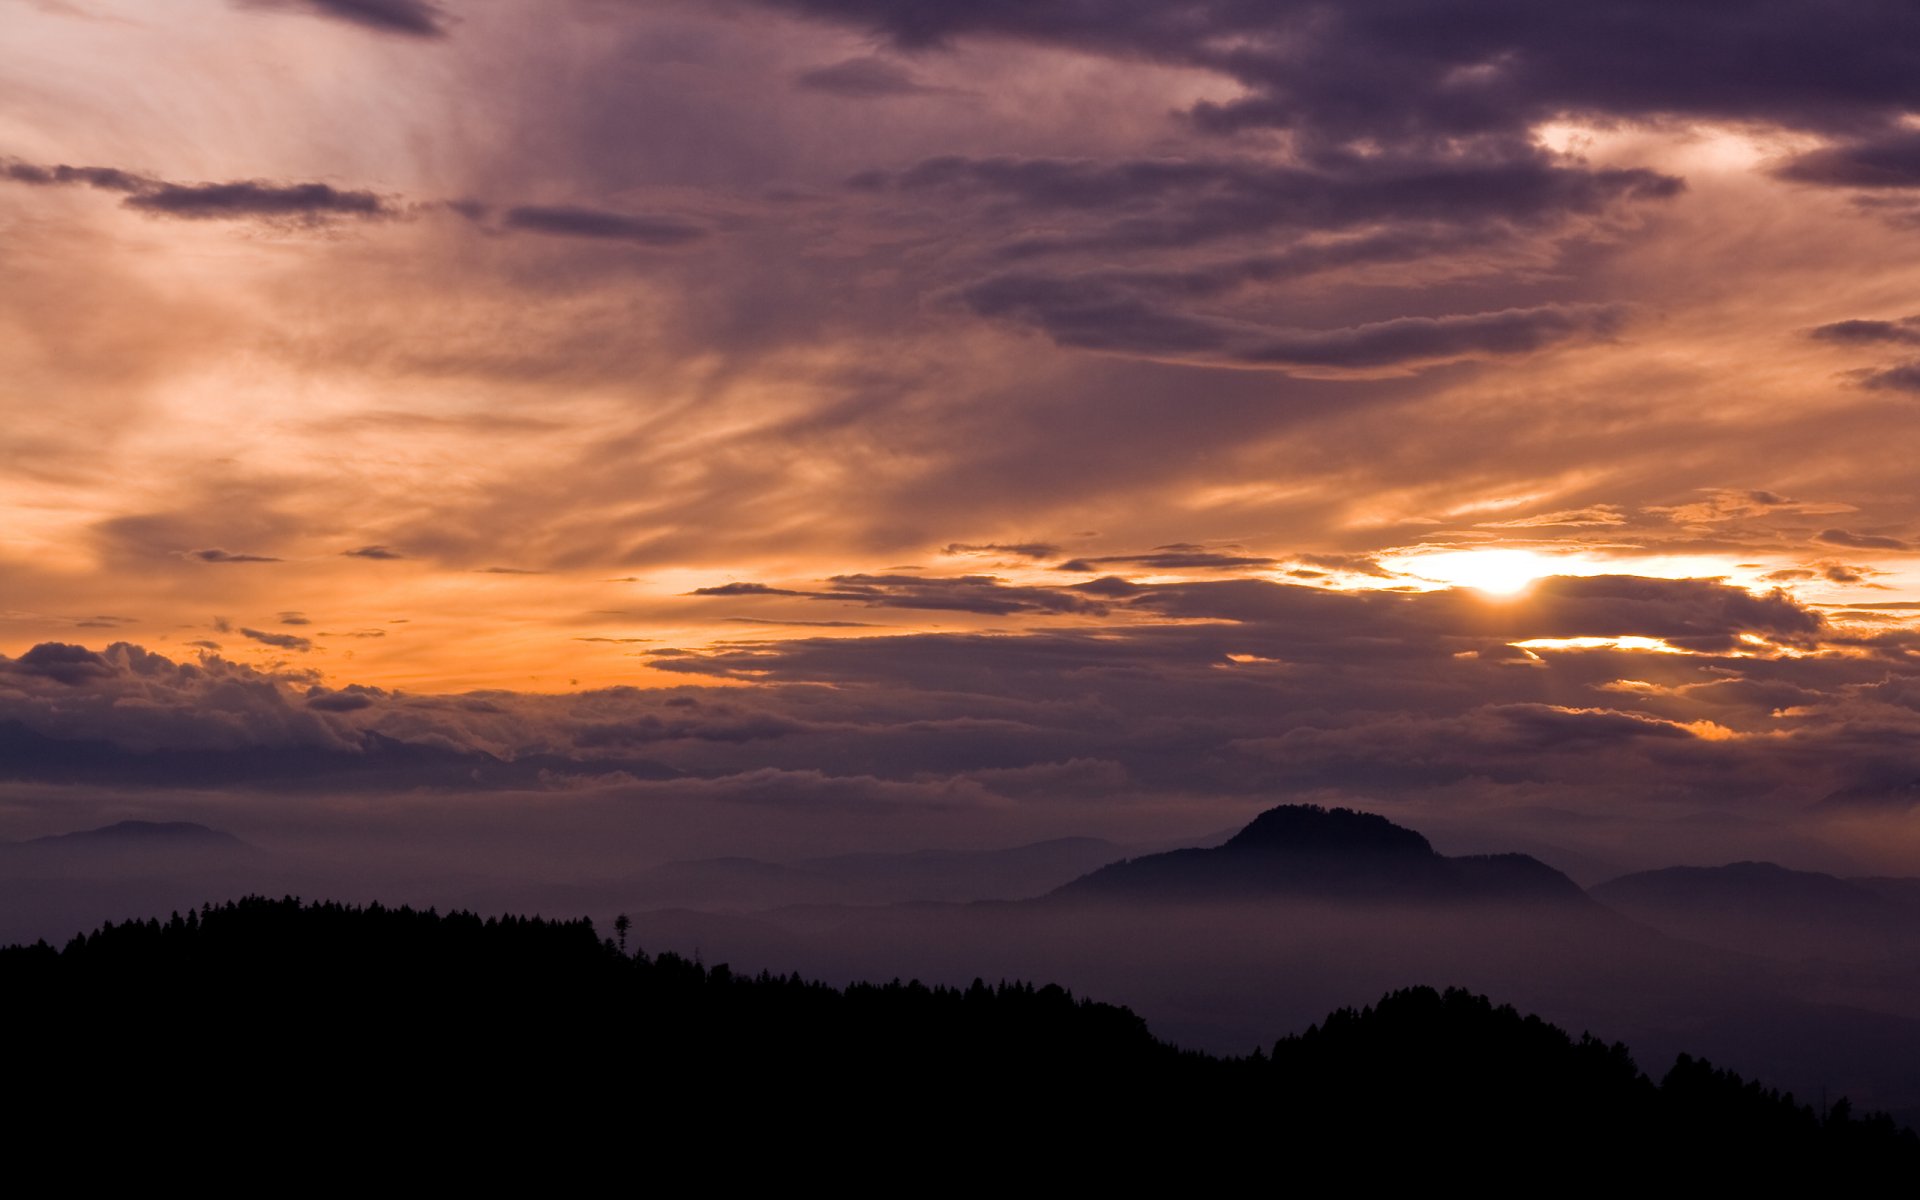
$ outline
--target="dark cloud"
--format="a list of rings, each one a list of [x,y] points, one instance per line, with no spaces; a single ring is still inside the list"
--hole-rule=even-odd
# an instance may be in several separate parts
[[[1920,187],[1920,133],[1909,129],[1902,129],[1844,142],[1796,156],[1777,169],[1776,173],[1783,178],[1817,185],[1872,189]]]
[[[1811,337],[1820,340],[1851,344],[1893,343],[1900,344],[1920,344],[1920,316],[1911,316],[1893,320],[1852,319],[1819,326],[1809,331]]]
[[[18,658],[4,665],[15,674],[37,676],[70,686],[112,674],[112,668],[102,657],[80,646],[61,643],[42,643],[31,648]]]
[[[448,17],[437,0],[236,0],[240,7],[302,12],[355,24],[378,32],[424,38],[446,37]]]
[[[1396,0],[1357,0],[1332,7],[1300,0],[1203,0],[1172,6],[1147,0],[1071,3],[933,5],[907,0],[760,0],[768,6],[848,24],[909,48],[935,47],[969,36],[1008,38],[1102,54],[1204,67],[1236,80],[1243,95],[1194,107],[1201,127],[1221,132],[1260,127],[1284,128],[1309,149],[1344,146],[1366,137],[1391,143],[1518,139],[1534,124],[1561,116],[1760,120],[1814,130],[1858,129],[1920,106],[1919,15],[1905,6],[1870,0],[1781,0],[1732,20],[1722,5],[1677,10],[1645,0],[1544,7],[1503,0],[1464,0],[1439,6],[1415,6]]]
[[[475,569],[474,573],[501,575],[528,576],[549,574],[541,569],[520,568],[496,565]]]
[[[338,189],[322,182],[280,183],[259,180],[190,184],[175,183],[116,168],[99,167],[45,166],[9,160],[0,163],[0,179],[41,186],[80,186],[125,193],[124,206],[148,215],[190,219],[255,219],[293,221],[315,224],[338,218],[383,218],[397,215],[397,209],[386,199],[370,191]]]
[[[299,611],[284,611],[278,614],[280,622],[285,625],[302,626],[312,624],[311,620]]]
[[[1009,543],[979,543],[948,543],[941,552],[948,555],[967,554],[1003,554],[1033,559],[1042,559],[1056,556],[1061,548],[1051,543],[1037,542]]]
[[[962,291],[960,300],[976,314],[1036,327],[1059,345],[1183,360],[1281,368],[1373,369],[1473,357],[1526,354],[1563,342],[1612,336],[1624,315],[1617,306],[1555,305],[1436,317],[1405,317],[1344,328],[1319,330],[1277,327],[1194,313],[1074,280],[1025,276],[1001,276]]]
[[[166,183],[133,194],[124,202],[128,207],[155,215],[189,219],[279,218],[313,222],[338,217],[377,218],[395,215],[385,199],[369,191],[344,191],[323,183],[278,184],[258,180],[190,185]]]
[[[245,637],[278,648],[306,652],[312,650],[312,642],[307,638],[294,635],[255,630],[243,627],[237,631]]]
[[[1008,199],[1033,213],[1075,213],[1107,221],[1077,235],[1011,242],[1005,253],[1020,257],[1071,250],[1132,251],[1188,247],[1223,239],[1288,230],[1366,230],[1385,222],[1475,225],[1486,223],[1541,224],[1576,214],[1596,214],[1624,201],[1672,198],[1684,187],[1679,179],[1642,169],[1593,170],[1562,165],[1540,151],[1529,151],[1510,161],[1350,159],[1316,170],[1238,159],[1137,160],[1114,163],[1067,159],[933,158],[903,171],[860,176],[859,187],[909,193],[936,189]],[[1400,257],[1434,245],[1430,231],[1413,229],[1409,245],[1375,238],[1356,247],[1315,247],[1294,252],[1300,257],[1261,258],[1239,269],[1254,275],[1280,276],[1372,257]]]
[[[991,615],[1022,613],[1099,613],[1105,606],[1070,592],[1049,588],[1008,585],[995,576],[926,577],[911,575],[848,574],[829,578],[829,588],[809,591],[773,588],[759,583],[735,583],[694,590],[692,594],[706,596],[797,596],[814,600],[858,603],[869,607],[973,612]]]
[[[123,192],[137,192],[160,186],[159,182],[144,176],[114,168],[90,167],[77,167],[65,165],[42,166],[13,160],[0,161],[0,179],[35,185],[56,186],[84,185],[103,190]]]
[[[1389,578],[1393,574],[1369,556],[1356,555],[1306,554],[1297,556],[1293,560],[1332,571],[1343,571],[1380,578]]]
[[[755,582],[740,582],[694,589],[690,594],[704,596],[803,596],[811,593],[795,590],[778,588]]]
[[[1097,613],[1104,610],[1099,603],[1053,589],[1007,585],[994,576],[965,576],[949,578],[925,578],[916,576],[853,574],[830,577],[831,589],[813,594],[816,599],[858,602],[871,607],[960,611],[994,615],[1006,615],[1021,612],[1050,613]]]
[[[1872,389],[1905,392],[1920,393],[1920,360],[1884,369],[1864,372],[1858,377],[1862,386]]]
[[[641,245],[668,247],[684,245],[708,237],[708,231],[705,227],[677,217],[631,215],[592,209],[569,207],[518,207],[506,211],[503,222],[507,229],[560,236],[629,242]]]
[[[1113,565],[1125,565],[1151,571],[1194,570],[1227,570],[1245,568],[1268,568],[1278,565],[1278,560],[1268,557],[1216,552],[1197,545],[1180,544],[1158,547],[1148,554],[1103,556],[1069,560],[1058,564],[1054,569],[1063,571],[1093,573]]]
[[[924,86],[903,66],[887,59],[869,56],[852,58],[830,65],[805,70],[794,77],[797,86],[846,98],[864,100],[929,94],[941,90]]]
[[[354,712],[373,707],[376,701],[388,695],[383,690],[359,685],[349,685],[337,690],[316,686],[308,690],[305,702],[308,708],[321,712],[338,713]]]
[[[1817,540],[1827,544],[1859,549],[1903,550],[1908,548],[1906,542],[1889,536],[1856,534],[1844,529],[1830,528],[1819,532]]]
[[[244,553],[234,553],[218,548],[206,548],[187,552],[188,556],[203,562],[215,564],[233,564],[279,562],[283,560],[275,557]]]
[[[386,546],[380,545],[368,545],[359,548],[342,552],[342,556],[379,560],[394,560],[403,559],[407,556]]]

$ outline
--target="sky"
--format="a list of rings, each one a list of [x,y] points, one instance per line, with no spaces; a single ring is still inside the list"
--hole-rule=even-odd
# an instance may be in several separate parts
[[[114,815],[201,814],[295,839],[338,824],[436,843],[474,825],[573,829],[581,842],[686,849],[1012,843],[1029,836],[1207,833],[1284,799],[1355,803],[1477,846],[1559,846],[1623,866],[1774,856],[1825,869],[1920,875],[1920,486],[1920,8],[1884,0],[1694,4],[1230,0],[470,0],[0,0],[0,768],[0,836],[34,836]]]

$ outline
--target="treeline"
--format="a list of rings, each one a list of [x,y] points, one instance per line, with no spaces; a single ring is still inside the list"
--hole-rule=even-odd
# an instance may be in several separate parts
[[[925,1171],[929,1154],[965,1171],[1031,1160],[1058,1174],[1170,1177],[1251,1152],[1358,1172],[1541,1169],[1577,1162],[1582,1180],[1670,1170],[1831,1179],[1920,1166],[1920,1141],[1885,1117],[1816,1109],[1684,1056],[1658,1083],[1640,1071],[1624,1047],[1582,1038],[1460,990],[1407,989],[1238,1059],[1184,1052],[1157,1040],[1131,1011],[1022,982],[947,988],[897,982],[836,987],[790,975],[745,975],[670,953],[630,953],[587,923],[252,898],[159,920],[108,925],[66,944],[0,949],[13,1095],[36,1097],[43,1114],[142,1114],[151,1122],[186,1113],[255,1145],[281,1141],[292,1128],[326,1129],[333,1146],[398,1154],[424,1139],[469,1155],[580,1137],[644,1141],[654,1152],[819,1163],[823,1156]]]

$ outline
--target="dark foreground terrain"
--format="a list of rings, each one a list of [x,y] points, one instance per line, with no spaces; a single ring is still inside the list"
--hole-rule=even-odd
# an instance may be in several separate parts
[[[59,949],[44,944],[0,950],[0,988],[8,1018],[10,1094],[30,1101],[15,1126],[17,1148],[77,1137],[106,1149],[182,1129],[203,1165],[244,1161],[267,1145],[320,1173],[375,1146],[384,1155],[434,1155],[447,1172],[524,1169],[539,1147],[649,1155],[716,1173],[748,1171],[909,1187],[949,1178],[1209,1177],[1226,1158],[1367,1178],[1384,1173],[1492,1180],[1540,1171],[1560,1180],[1671,1174],[1841,1180],[1920,1168],[1920,1141],[1885,1117],[1855,1115],[1843,1100],[1781,1096],[1686,1056],[1655,1077],[1642,1072],[1623,1046],[1580,1037],[1462,990],[1403,989],[1240,1058],[1187,1053],[1155,1039],[1131,1011],[1020,982],[933,989],[909,982],[836,988],[796,977],[744,976],[674,955],[627,952],[588,923],[252,898],[161,920],[108,925]]]

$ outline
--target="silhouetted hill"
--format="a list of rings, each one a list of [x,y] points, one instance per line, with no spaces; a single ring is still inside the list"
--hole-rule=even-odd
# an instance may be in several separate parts
[[[1920,1143],[1883,1118],[1857,1119],[1840,1103],[1827,1115],[1685,1057],[1657,1084],[1640,1073],[1625,1048],[1566,1032],[1461,990],[1403,989],[1241,1059],[1182,1052],[1153,1038],[1132,1012],[1023,982],[944,988],[897,982],[834,988],[793,975],[747,977],[671,954],[627,954],[588,923],[252,899],[159,920],[106,926],[57,950],[44,944],[0,950],[0,985],[15,1035],[8,1082],[35,1103],[9,1130],[17,1147],[96,1128],[106,1112],[139,1114],[139,1128],[190,1131],[206,1149],[298,1140],[330,1158],[383,1150],[433,1162],[438,1173],[496,1170],[512,1156],[635,1144],[717,1171],[740,1157],[795,1170],[1050,1172],[1070,1168],[1076,1177],[1189,1178],[1214,1154],[1238,1145],[1307,1165],[1426,1174],[1469,1153],[1480,1171],[1572,1167],[1585,1179],[1710,1169],[1716,1179],[1844,1180],[1860,1172],[1912,1172],[1920,1163]]]
[[[1264,812],[1223,845],[1212,849],[1185,849],[1113,863],[1055,890],[1054,897],[1142,900],[1232,900],[1265,897],[1315,897],[1348,901],[1528,901],[1590,907],[1586,894],[1565,875],[1526,855],[1508,854],[1448,857],[1437,854],[1423,836],[1375,814],[1309,805],[1287,805]]]
[[[1592,893],[1611,907],[1673,934],[1773,956],[1855,957],[1878,954],[1917,941],[1913,909],[1866,885],[1817,872],[1793,870],[1771,862],[1740,862],[1718,867],[1675,867],[1627,875],[1596,886]]]

